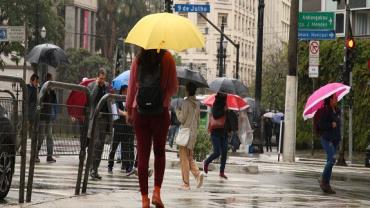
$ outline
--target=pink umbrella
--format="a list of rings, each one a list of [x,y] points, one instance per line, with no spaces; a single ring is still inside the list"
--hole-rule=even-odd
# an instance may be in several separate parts
[[[226,103],[228,109],[233,110],[240,111],[248,108],[249,106],[246,101],[241,98],[240,96],[231,94],[227,94],[227,98]],[[213,94],[204,99],[202,102],[206,105],[212,107],[215,100],[215,95],[217,94]]]
[[[334,94],[336,94],[338,101],[342,99],[344,96],[350,92],[350,87],[341,83],[331,83],[322,87],[317,90],[309,97],[307,101],[303,112],[303,116],[304,120],[314,117],[316,111],[322,107],[324,103],[324,100]]]

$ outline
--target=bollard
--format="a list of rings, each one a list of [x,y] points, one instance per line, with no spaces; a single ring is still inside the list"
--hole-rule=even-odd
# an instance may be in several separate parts
[[[366,149],[365,165],[365,167],[370,167],[370,144]]]

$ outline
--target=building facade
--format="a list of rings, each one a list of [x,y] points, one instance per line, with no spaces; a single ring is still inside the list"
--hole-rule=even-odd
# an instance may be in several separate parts
[[[97,5],[97,0],[59,0],[59,6],[57,6],[57,11],[58,15],[62,17],[65,21],[65,42],[64,49],[73,48],[84,48],[91,52],[95,52],[96,26],[96,16],[98,4]]]
[[[175,0],[173,4],[209,4],[212,12],[203,14],[220,29],[222,18],[225,18],[225,34],[235,42],[240,44],[240,52],[239,79],[248,86],[254,85],[255,69],[256,37],[257,16],[257,0]],[[220,33],[209,24],[206,20],[196,13],[177,13],[180,15],[190,19],[200,30],[205,35],[205,47],[201,49],[189,49],[178,54],[182,57],[182,64],[188,66],[194,70],[199,70],[209,82],[219,76],[217,54],[220,37]],[[236,48],[229,41],[226,45],[226,59],[224,77],[236,77]]]
[[[263,42],[265,51],[274,48],[281,48],[288,43],[289,36],[290,18],[290,14],[291,0],[265,0],[264,21],[264,35]]]
[[[300,11],[309,12],[318,12],[322,11],[330,12],[334,12],[336,16],[336,31],[337,37],[344,37],[345,4],[344,6],[345,0],[341,0],[339,4],[332,0],[300,0]],[[370,0],[349,0],[349,5],[351,9],[350,17],[352,28],[353,35],[358,36],[370,36]]]

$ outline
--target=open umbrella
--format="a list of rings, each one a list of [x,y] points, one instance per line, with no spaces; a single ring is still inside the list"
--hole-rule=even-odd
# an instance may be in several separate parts
[[[223,77],[221,78],[217,78],[209,84],[209,88],[214,91],[217,92],[222,92],[230,94],[234,94],[239,96],[242,97],[246,97],[247,95],[247,87],[240,81],[236,79]]]
[[[239,111],[247,109],[249,106],[246,101],[241,98],[240,96],[231,94],[227,94],[227,96],[226,105],[228,109],[233,110]],[[215,101],[215,98],[216,94],[213,94],[203,100],[202,103],[206,105],[211,107]]]
[[[174,98],[172,99],[171,100],[171,108],[174,109],[180,108],[184,100],[183,98]]]
[[[40,63],[44,63],[54,67],[57,67],[58,65],[65,64],[69,63],[65,51],[58,46],[51,44],[42,44],[35,46],[26,56],[26,60],[31,63],[39,64]]]
[[[197,27],[187,18],[175,14],[165,13],[157,13],[148,15],[139,20],[129,33],[125,41],[127,43],[134,44],[141,47],[145,49],[172,49],[177,51],[181,51],[185,49],[192,48],[200,48],[204,47],[204,37]]]
[[[269,118],[273,118],[275,114],[272,112],[268,112],[264,114],[263,113],[263,117]]]
[[[128,83],[130,78],[130,70],[126,70],[128,71],[125,71],[115,78],[113,79],[112,84],[113,89],[118,90],[120,90],[123,85],[127,85],[128,87]]]
[[[278,112],[274,114],[272,118],[272,121],[275,123],[281,124],[279,123],[284,120],[284,114],[280,112]]]
[[[84,107],[86,106],[87,102],[87,98],[85,92],[79,91],[71,91],[71,92],[66,102],[68,114],[72,117],[80,121],[83,121],[84,119]],[[96,80],[97,79],[85,79],[84,77],[84,81],[81,82],[80,85],[86,86],[92,82]]]
[[[185,68],[180,68],[182,67],[178,68],[177,69],[177,75],[180,85],[184,85],[188,82],[192,82],[193,83],[199,88],[208,88],[208,84],[204,77],[201,75],[199,71],[196,71]]]
[[[337,98],[339,102],[344,96],[350,92],[350,87],[341,83],[330,83],[322,87],[317,90],[309,97],[307,101],[303,112],[303,116],[304,120],[307,120],[308,118],[312,118],[318,109],[319,109],[323,106],[324,102],[324,100],[334,94],[336,94]]]

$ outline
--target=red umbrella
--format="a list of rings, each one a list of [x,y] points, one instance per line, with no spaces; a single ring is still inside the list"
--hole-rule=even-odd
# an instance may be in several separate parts
[[[84,107],[86,106],[87,102],[87,100],[86,93],[82,91],[72,91],[69,96],[66,103],[67,107],[68,114],[72,117],[82,122],[84,119]],[[90,83],[96,80],[97,79],[85,79],[79,84],[85,86],[86,86]]]
[[[228,109],[232,110],[236,110],[239,111],[247,109],[249,106],[246,101],[241,98],[240,96],[232,94],[227,94],[227,99],[226,104]],[[214,103],[216,94],[213,94],[203,100],[202,102],[206,105],[211,107],[213,104]]]

